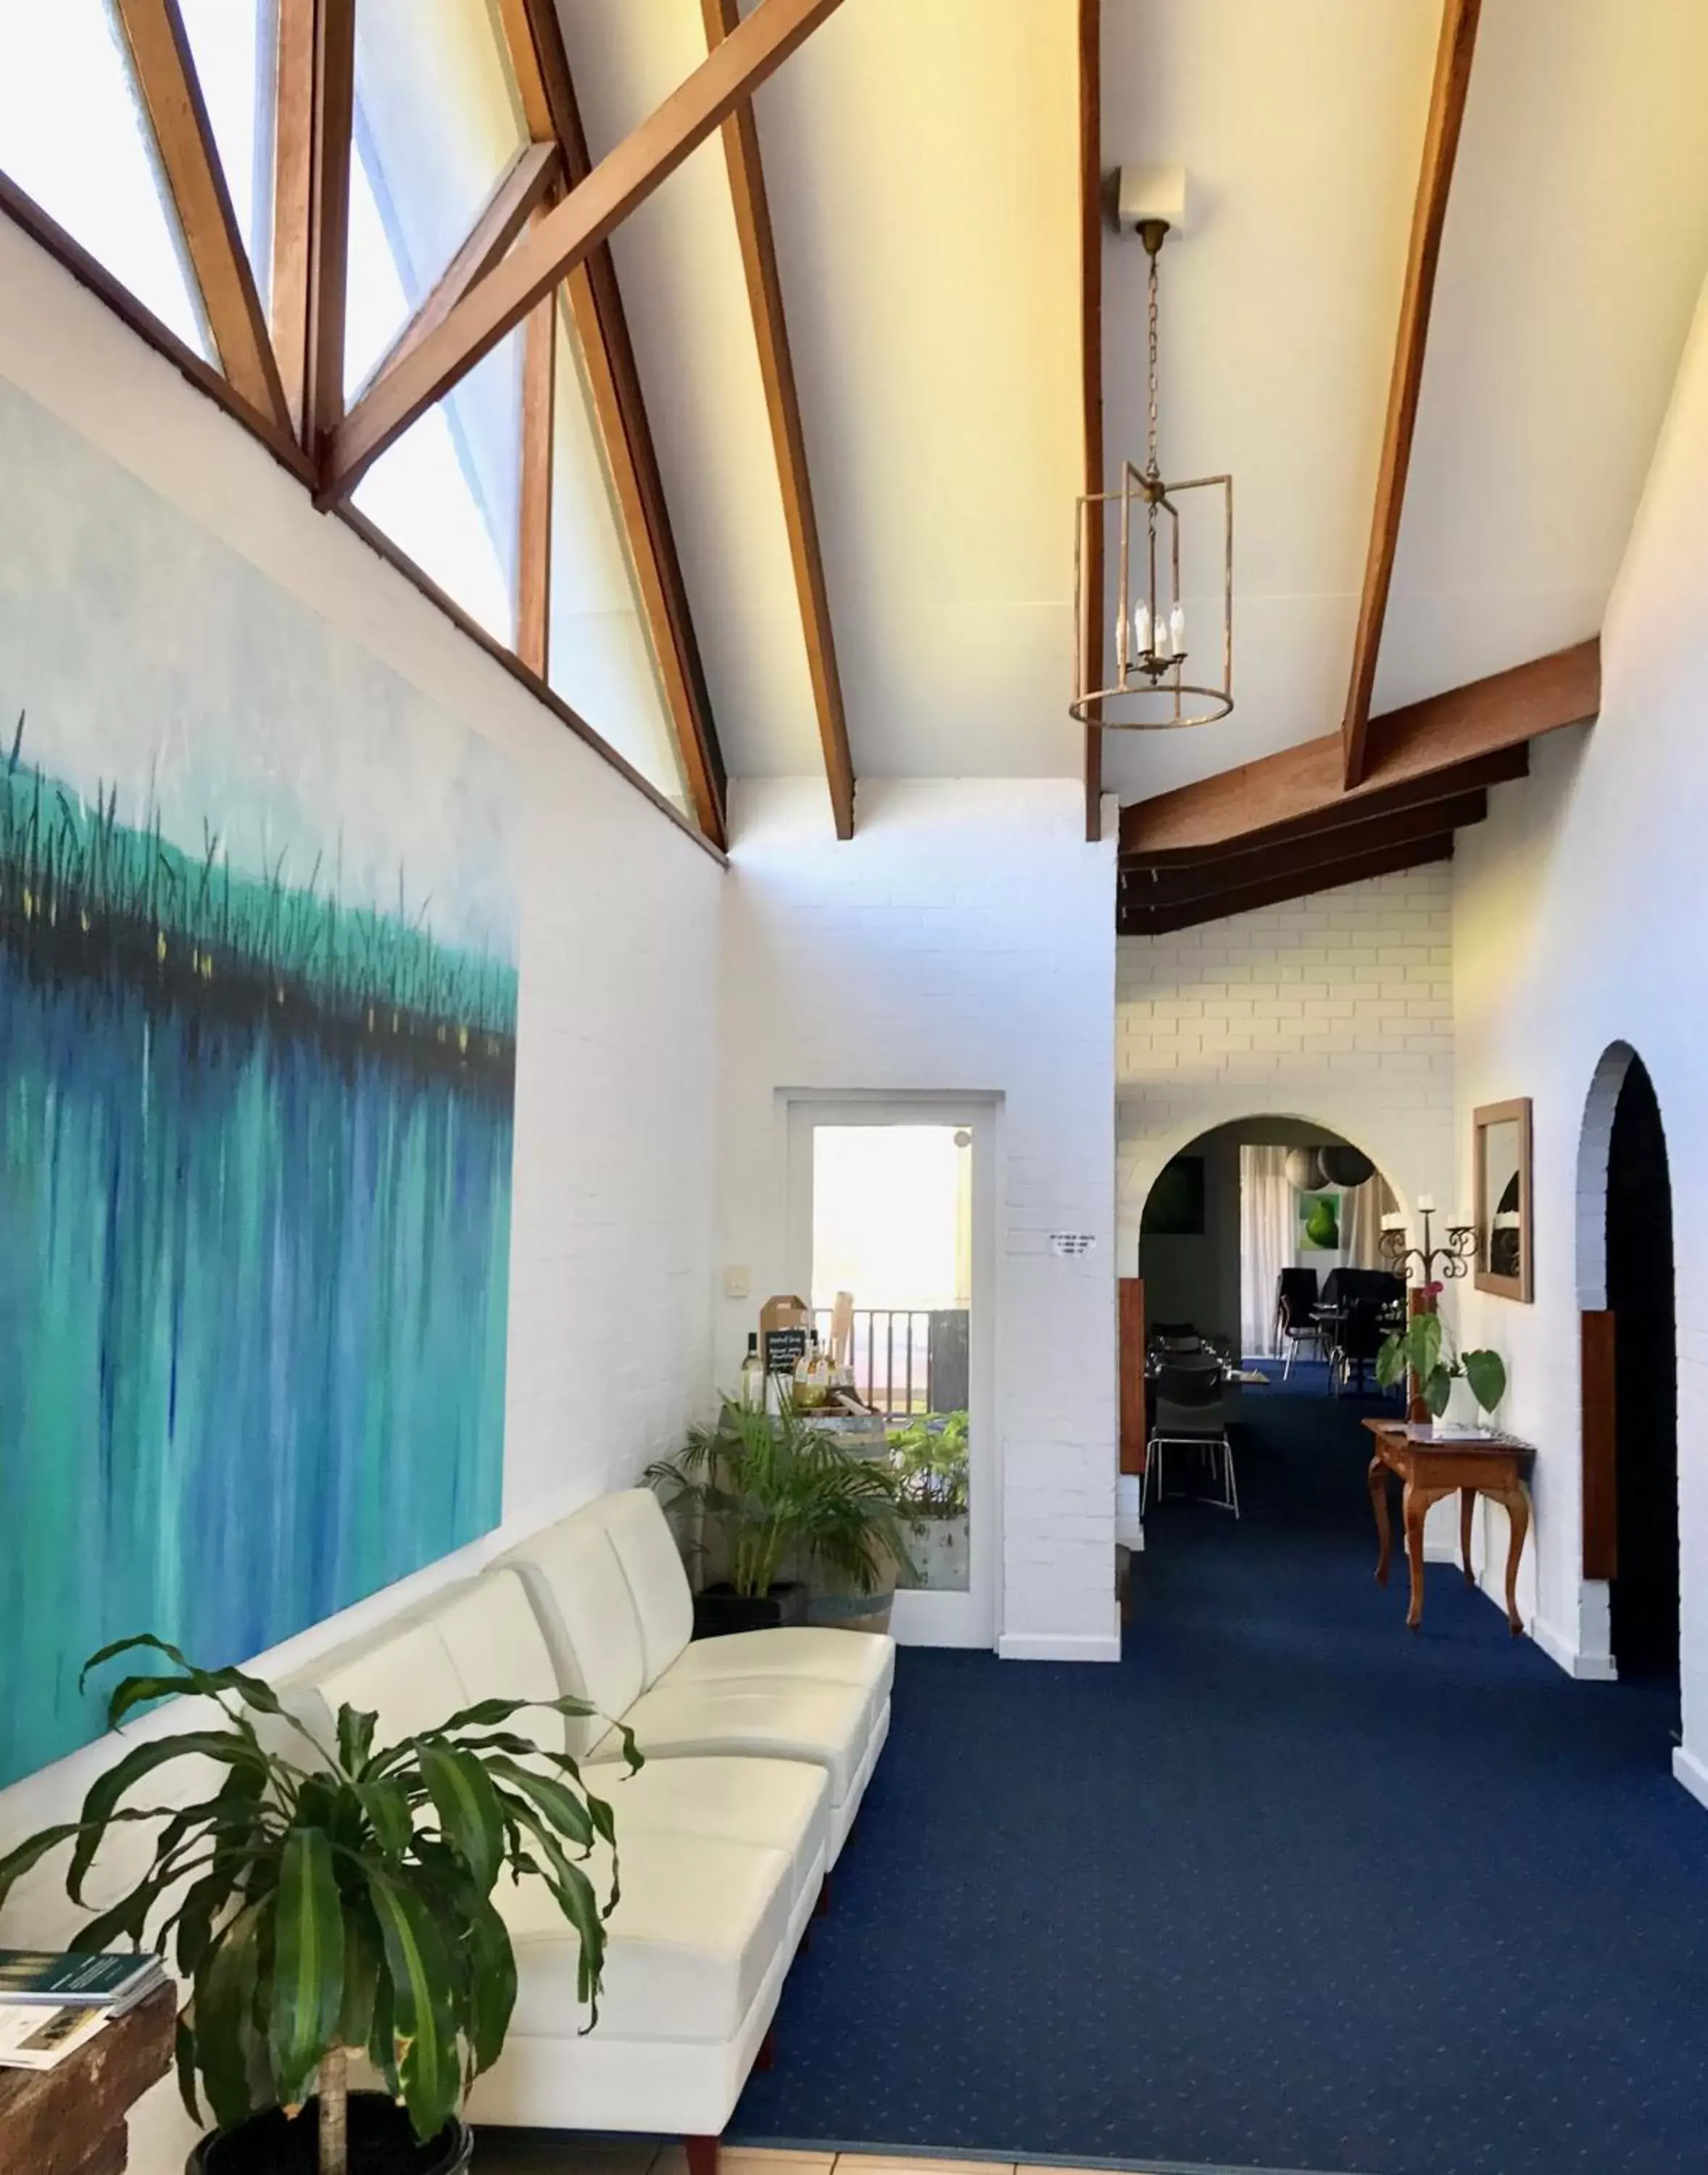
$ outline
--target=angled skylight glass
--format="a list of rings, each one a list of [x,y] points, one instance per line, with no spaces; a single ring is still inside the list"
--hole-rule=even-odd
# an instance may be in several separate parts
[[[353,502],[477,621],[507,646],[514,643],[520,464],[522,331],[518,328],[430,410],[373,465],[353,494]],[[352,323],[360,309],[369,328],[409,315],[399,268],[363,157],[351,162],[348,304]]]
[[[552,490],[552,538],[548,677],[552,688],[606,741],[686,813],[689,801],[675,735],[636,582],[635,572],[574,326],[567,309],[561,306],[556,347]]]
[[[273,246],[272,220],[274,181],[276,66],[279,36],[278,0],[179,0],[179,7],[220,163],[264,312],[269,306]]]
[[[172,203],[157,161],[152,132],[136,88],[127,44],[109,0],[0,0],[0,169],[155,315],[203,357],[213,360],[213,350]]]
[[[353,258],[347,306],[345,377],[351,396],[366,382],[468,237],[527,137],[518,92],[491,0],[356,0],[355,163],[361,169],[398,276],[401,302],[388,312],[376,296],[362,295]]]

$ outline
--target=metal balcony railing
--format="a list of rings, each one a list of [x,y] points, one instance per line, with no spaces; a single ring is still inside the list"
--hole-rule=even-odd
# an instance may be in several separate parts
[[[898,1424],[923,1413],[963,1409],[968,1402],[968,1310],[964,1309],[855,1308],[853,1317],[852,1360],[856,1389],[875,1410]],[[828,1346],[832,1316],[830,1309],[816,1309],[813,1321],[821,1342]]]

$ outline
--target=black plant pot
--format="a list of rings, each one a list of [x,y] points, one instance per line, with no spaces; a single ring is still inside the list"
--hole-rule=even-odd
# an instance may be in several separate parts
[[[803,1624],[807,1621],[809,1591],[804,1581],[773,1584],[765,1596],[739,1596],[727,1581],[713,1584],[695,1597],[693,1636],[697,1641],[756,1630]]]
[[[348,2101],[348,2156],[351,2175],[459,2175],[471,2165],[474,2133],[457,2117],[426,2145],[416,2140],[408,2114],[381,2091],[352,2091]],[[317,2175],[317,2105],[312,2099],[293,2121],[276,2108],[252,2116],[241,2124],[202,2138],[187,2161],[186,2175]]]

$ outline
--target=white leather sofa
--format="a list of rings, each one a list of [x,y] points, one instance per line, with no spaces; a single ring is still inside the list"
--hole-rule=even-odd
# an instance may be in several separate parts
[[[586,1785],[610,1801],[616,1814],[622,1896],[610,1922],[599,2021],[593,2030],[577,1994],[577,1940],[542,1882],[501,1880],[496,1898],[512,1934],[518,1964],[518,1999],[502,2057],[476,2084],[469,2110],[475,2123],[650,2132],[714,2140],[727,2122],[772,2020],[787,1970],[817,1900],[827,1867],[830,1826],[829,1780],[822,1768],[800,1762],[730,1757],[647,1765],[630,1776],[610,1732],[576,1721],[567,1732],[607,1740],[583,1762]],[[340,1703],[377,1712],[380,1742],[429,1727],[483,1697],[556,1699],[564,1689],[528,1595],[514,1571],[501,1567],[445,1593],[398,1625],[328,1657],[279,1687],[287,1708],[324,1744]],[[520,1714],[509,1727],[581,1757],[586,1744],[567,1742],[563,1717]]]
[[[689,1582],[660,1505],[648,1489],[608,1494],[515,1549],[504,1559],[527,1583],[561,1683],[612,1719],[626,1722],[651,1763],[729,1755],[808,1763],[823,1769],[830,1782],[832,1865],[842,1849],[889,1728],[894,1647],[888,1637],[820,1627],[778,1627],[691,1644],[693,1610]],[[596,1723],[572,1725],[571,1752],[610,1753]]]
[[[800,1626],[691,1644],[692,1596],[664,1515],[650,1493],[636,1489],[603,1499],[534,1539],[480,1577],[450,1587],[278,1683],[287,1706],[325,1744],[342,1701],[377,1712],[381,1740],[432,1726],[478,1698],[581,1696],[634,1728],[648,1763],[632,1777],[605,1722],[520,1715],[513,1726],[581,1760],[586,1782],[615,1810],[623,1896],[610,1920],[600,2020],[591,2032],[576,1993],[577,1943],[542,1883],[501,1880],[499,1896],[518,1955],[518,1999],[502,2058],[475,2086],[469,2112],[476,2123],[678,2134],[688,2140],[695,2175],[704,2175],[770,2025],[786,1975],[888,1731],[893,1649],[887,1638]],[[62,1853],[55,1853],[10,1899],[0,1939],[62,1945],[80,1916],[62,1896]],[[132,2118],[133,2166],[142,2175],[181,2167],[189,2136],[171,2080],[149,2092]],[[145,1839],[133,1827],[97,1862],[90,1901],[112,1901],[130,1885]],[[70,1817],[94,1771],[84,1759],[67,1801],[30,1789],[29,1827]],[[150,1783],[153,1803],[187,1802],[206,1787],[196,1762]]]

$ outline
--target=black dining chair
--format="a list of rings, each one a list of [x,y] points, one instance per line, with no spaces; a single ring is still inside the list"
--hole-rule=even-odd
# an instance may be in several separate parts
[[[1284,1267],[1277,1276],[1275,1325],[1277,1342],[1285,1353],[1283,1380],[1289,1379],[1299,1347],[1309,1342],[1316,1359],[1323,1357],[1322,1329],[1314,1315],[1319,1299],[1319,1282],[1316,1270],[1308,1267]]]
[[[1154,1413],[1147,1437],[1145,1470],[1141,1483],[1140,1513],[1141,1519],[1154,1473],[1157,1500],[1163,1494],[1163,1451],[1165,1446],[1190,1448],[1207,1455],[1213,1478],[1219,1474],[1222,1494],[1204,1499],[1239,1516],[1233,1453],[1227,1428],[1228,1408],[1223,1365],[1212,1355],[1167,1361],[1157,1375]]]
[[[1331,1382],[1337,1396],[1351,1385],[1361,1391],[1365,1388],[1365,1370],[1375,1360],[1389,1333],[1386,1300],[1375,1296],[1355,1299],[1345,1304],[1336,1327],[1334,1345],[1331,1355]]]

